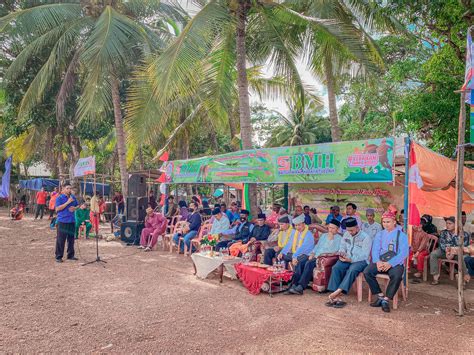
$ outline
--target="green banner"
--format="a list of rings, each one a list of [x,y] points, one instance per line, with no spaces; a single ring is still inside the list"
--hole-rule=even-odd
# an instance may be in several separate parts
[[[240,151],[217,156],[187,160],[171,161],[164,164],[163,168],[166,173],[166,183],[336,183],[367,182],[391,182],[393,178],[392,173],[394,142],[394,138],[383,138],[360,141],[343,142],[312,145],[260,149]]]

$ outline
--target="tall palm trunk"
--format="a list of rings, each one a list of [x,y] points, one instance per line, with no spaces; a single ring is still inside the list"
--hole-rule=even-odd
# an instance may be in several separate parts
[[[331,129],[331,136],[333,142],[337,142],[341,140],[341,134],[338,120],[338,116],[336,103],[335,84],[335,80],[333,75],[332,68],[331,58],[327,55],[325,58],[325,63],[324,67],[328,94],[329,110],[329,114]]]
[[[249,3],[248,0],[238,0],[238,5],[236,14],[237,18],[236,49],[237,79],[238,84],[239,106],[240,130],[242,145],[242,149],[252,149],[252,129],[250,117],[250,109],[248,85],[248,81],[246,69],[246,22]],[[257,192],[255,184],[250,184],[249,189],[250,209],[253,216],[257,216]]]
[[[119,82],[117,78],[114,78],[112,82],[112,98],[113,104],[115,125],[119,166],[121,181],[121,186],[123,195],[126,196],[128,195],[128,175],[126,161],[126,153],[125,136],[123,124],[123,119],[121,110],[119,88]]]

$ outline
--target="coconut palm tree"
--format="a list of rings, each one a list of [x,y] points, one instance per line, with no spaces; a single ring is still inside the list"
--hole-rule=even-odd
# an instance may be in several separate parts
[[[314,105],[308,104],[304,111],[297,106],[299,105],[289,104],[290,110],[288,115],[284,115],[278,112],[273,111],[279,119],[274,127],[268,140],[264,145],[268,147],[293,146],[329,142],[331,139],[328,119],[317,113],[322,110],[322,105]]]
[[[326,85],[331,126],[331,134],[333,142],[341,140],[341,131],[339,125],[337,108],[336,103],[337,99],[336,95],[342,74],[347,73],[351,76],[360,75],[365,75],[366,73],[384,70],[384,63],[379,49],[371,37],[369,33],[393,32],[405,30],[401,24],[388,14],[383,6],[374,1],[348,0],[300,0],[295,1],[298,10],[310,15],[325,19],[334,19],[343,24],[358,38],[365,51],[363,57],[359,51],[354,51],[343,42],[339,41],[337,37],[329,35],[320,29],[308,23],[309,37],[309,50],[307,56],[309,65],[315,75]]]
[[[179,101],[186,101],[197,92],[216,93],[213,101],[201,102],[200,110],[208,102],[212,102],[212,106],[205,109],[229,113],[229,95],[222,95],[222,90],[234,90],[229,79],[235,69],[237,86],[238,108],[239,119],[242,149],[252,149],[252,130],[250,117],[248,67],[247,63],[258,64],[269,63],[277,75],[286,78],[286,85],[299,95],[304,103],[304,88],[297,69],[296,60],[304,47],[307,22],[335,37],[353,51],[363,56],[365,52],[360,43],[343,23],[332,20],[324,20],[300,14],[286,4],[268,0],[210,0],[199,2],[204,5],[189,22],[171,46],[145,68],[150,87],[145,108],[142,112],[154,112],[157,107],[166,107]],[[196,85],[202,77],[209,78],[214,77],[220,78],[218,86],[208,84]],[[250,189],[253,214],[256,209],[255,189]],[[217,52],[220,58],[214,61],[210,60]],[[190,115],[196,114],[196,107]]]
[[[53,84],[59,79],[61,83],[57,98],[57,113],[58,127],[68,126],[71,117],[67,117],[65,108],[75,87],[79,86],[81,90],[76,115],[77,119],[97,120],[110,114],[114,116],[122,190],[126,195],[128,175],[127,171],[125,138],[123,126],[122,105],[120,92],[123,80],[127,78],[133,67],[141,62],[146,55],[156,52],[165,46],[171,36],[167,24],[186,23],[186,15],[181,8],[157,1],[149,0],[64,0],[59,2],[55,0],[31,1],[28,7],[18,9],[0,19],[0,31],[9,33],[12,38],[21,37],[24,45],[21,51],[9,68],[6,74],[6,80],[14,80],[21,77],[23,69],[31,59],[44,53],[50,53],[25,93],[19,107],[18,119],[25,119],[33,108],[40,103]]]

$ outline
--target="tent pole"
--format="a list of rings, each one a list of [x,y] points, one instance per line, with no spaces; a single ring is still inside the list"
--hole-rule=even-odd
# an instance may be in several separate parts
[[[411,140],[410,136],[405,138],[405,147],[404,151],[405,155],[405,170],[404,193],[404,225],[403,227],[405,232],[408,236],[408,227],[409,205],[409,176],[410,156]],[[407,257],[405,267],[405,276],[403,281],[401,281],[405,283],[406,291],[408,293],[408,279],[409,259]]]
[[[411,139],[409,135],[408,137],[405,138],[405,147],[404,151],[405,155],[405,171],[404,194],[404,227],[405,233],[408,229],[408,218],[409,213],[408,208],[409,210],[409,169],[410,161],[409,156],[410,158]]]
[[[465,142],[466,118],[466,92],[462,91],[460,97],[460,110],[458,126],[457,166],[456,171],[456,217],[455,234],[459,237],[458,260],[460,264],[464,262],[463,255],[464,236],[463,229],[461,222],[462,213],[463,183],[463,170],[464,166],[465,150],[464,146]],[[459,265],[458,276],[458,316],[464,316],[465,305],[463,285],[464,277],[463,272],[463,268]]]

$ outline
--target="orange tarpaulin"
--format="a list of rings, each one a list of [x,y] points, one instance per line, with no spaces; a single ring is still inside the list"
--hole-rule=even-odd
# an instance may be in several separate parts
[[[455,194],[455,189],[452,184],[456,174],[456,162],[434,152],[416,143],[412,143],[412,149],[410,153],[410,165],[409,198],[410,210],[409,223],[415,225],[419,223],[419,216],[425,214],[429,214],[433,216],[446,216],[455,215],[456,209],[455,203],[456,199]],[[464,176],[463,210],[469,213],[474,209],[474,171],[465,167],[463,172]]]

